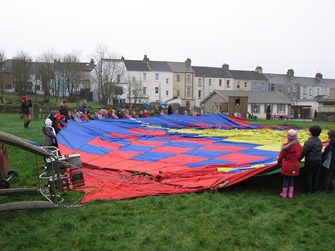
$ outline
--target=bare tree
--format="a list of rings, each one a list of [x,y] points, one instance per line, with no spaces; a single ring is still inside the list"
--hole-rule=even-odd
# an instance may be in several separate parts
[[[70,96],[77,95],[79,91],[80,81],[80,58],[78,53],[76,52],[65,54],[60,65],[61,74],[63,83],[63,86],[65,90],[68,94]],[[63,96],[64,94],[66,92],[63,92]]]
[[[50,51],[45,51],[42,55],[38,57],[37,61],[39,62],[37,69],[37,74],[39,74],[41,79],[42,85],[42,89],[43,89],[46,100],[48,100],[48,104],[50,105],[50,94],[51,90],[52,92],[56,98],[57,99],[59,95],[59,88],[55,83],[55,66],[54,68],[55,61],[57,57],[55,53]]]
[[[106,46],[102,45],[98,45],[93,56],[94,61],[96,62],[96,66],[93,71],[92,78],[92,82],[95,86],[96,92],[97,92],[98,100],[105,105],[106,105],[116,99],[116,97],[123,94],[123,88],[119,85],[124,82],[125,74],[125,69],[123,61],[115,54],[111,54],[108,50]]]
[[[4,82],[3,69],[3,65],[6,60],[6,57],[4,52],[2,51],[0,51],[0,81],[1,95],[0,100],[1,98],[1,103],[4,103]]]
[[[142,93],[142,85],[141,80],[138,80],[134,77],[129,77],[128,80],[128,90],[129,90],[128,94],[129,98],[128,98],[130,103],[132,103],[136,104],[139,98],[141,97]]]
[[[16,57],[13,58],[12,65],[12,72],[13,74],[15,87],[17,91],[17,93],[20,99],[27,93],[28,89],[28,82],[30,79],[30,75],[31,61],[32,61],[29,55],[23,52],[19,52]]]

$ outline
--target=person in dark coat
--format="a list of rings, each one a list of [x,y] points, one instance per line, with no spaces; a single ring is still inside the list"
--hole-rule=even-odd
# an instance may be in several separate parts
[[[68,100],[64,100],[63,103],[62,102],[59,108],[60,115],[63,115],[65,119],[66,124],[70,119],[68,107]]]
[[[304,172],[305,170],[305,194],[316,193],[318,190],[319,180],[319,176],[321,167],[322,151],[322,144],[319,136],[321,132],[321,128],[317,125],[313,125],[309,127],[309,134],[310,138],[305,142],[303,147],[303,151],[301,155],[300,160],[305,157]]]
[[[24,121],[24,128],[28,128],[31,118],[30,109],[28,108],[32,107],[32,104],[30,99],[29,101],[27,96],[24,96],[21,105],[21,113],[23,117]]]
[[[56,118],[57,114],[56,111],[51,111],[49,116],[48,117],[52,122],[52,126],[54,129],[56,134],[58,134],[58,133],[60,130],[58,126],[58,122]]]
[[[45,135],[45,145],[48,146],[57,146],[57,138],[56,133],[53,127],[52,126],[52,122],[48,117],[45,121],[45,127],[42,128],[42,130]]]
[[[168,107],[168,115],[173,114],[173,111],[172,104],[169,104]]]
[[[335,129],[328,131],[329,142],[322,155],[322,161],[324,161],[330,151],[332,152],[331,156],[331,160],[329,168],[327,167],[323,167],[323,179],[322,185],[323,189],[327,191],[330,190],[335,190]]]
[[[293,177],[299,175],[300,163],[300,157],[302,152],[302,148],[297,138],[297,132],[292,129],[287,132],[287,138],[288,142],[284,143],[283,145],[277,161],[279,166],[281,164],[281,173],[283,176],[283,191],[279,194],[284,198],[288,197],[291,198],[293,197],[294,184]]]

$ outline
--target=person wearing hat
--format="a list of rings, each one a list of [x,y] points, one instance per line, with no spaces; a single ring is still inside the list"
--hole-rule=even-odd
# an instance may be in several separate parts
[[[24,96],[21,105],[21,113],[23,117],[24,121],[24,128],[28,128],[31,118],[30,109],[28,108],[32,107],[32,104],[30,99],[29,101],[27,96]]]
[[[287,142],[282,145],[280,154],[279,154],[277,162],[281,167],[281,173],[283,176],[283,182],[282,193],[280,193],[281,197],[286,198],[287,196],[292,199],[293,195],[294,185],[293,177],[299,175],[300,165],[300,158],[302,151],[302,147],[299,142],[297,136],[297,131],[292,129],[287,132]]]
[[[59,134],[57,133],[61,130],[58,127],[58,123],[56,117],[57,116],[58,116],[57,112],[54,110],[53,110],[49,113],[51,114],[47,117],[52,121],[52,126],[54,129],[56,134]]]
[[[68,100],[65,99],[63,102],[62,104],[61,102],[59,109],[60,115],[62,115],[66,118],[65,119],[66,124],[70,119],[68,107]]]
[[[45,145],[48,146],[57,146],[57,142],[56,137],[57,139],[56,133],[53,127],[52,126],[52,122],[48,117],[45,121],[45,127],[42,128],[42,130],[45,135]]]

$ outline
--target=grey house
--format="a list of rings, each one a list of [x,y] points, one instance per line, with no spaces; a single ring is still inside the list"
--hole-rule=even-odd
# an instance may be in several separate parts
[[[278,92],[270,92],[248,91],[236,91],[218,90],[214,90],[201,101],[202,114],[206,115],[213,113],[214,109],[215,103],[219,103],[221,108],[221,113],[227,113],[227,108],[229,101],[231,97],[247,97],[248,102],[247,109],[248,113],[263,119],[267,118],[266,117],[266,111],[267,107],[270,107],[272,115],[279,115],[282,110],[284,113],[284,115],[291,115],[291,109],[292,101],[288,98],[282,93]]]

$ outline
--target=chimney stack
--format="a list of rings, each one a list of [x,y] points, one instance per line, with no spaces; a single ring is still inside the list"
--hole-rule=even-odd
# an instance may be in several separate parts
[[[287,74],[287,76],[292,77],[294,77],[294,70],[292,69],[288,69]]]
[[[316,73],[315,78],[319,80],[321,80],[323,77],[324,76],[320,73]]]
[[[223,70],[228,71],[229,71],[229,65],[224,63],[222,66]]]
[[[149,60],[150,59],[146,56],[148,55],[144,55],[143,61],[148,62]]]
[[[256,72],[261,73],[263,72],[263,70],[261,66],[257,66],[255,70]]]
[[[186,67],[191,67],[191,59],[189,58],[187,58],[186,62],[185,60]]]

